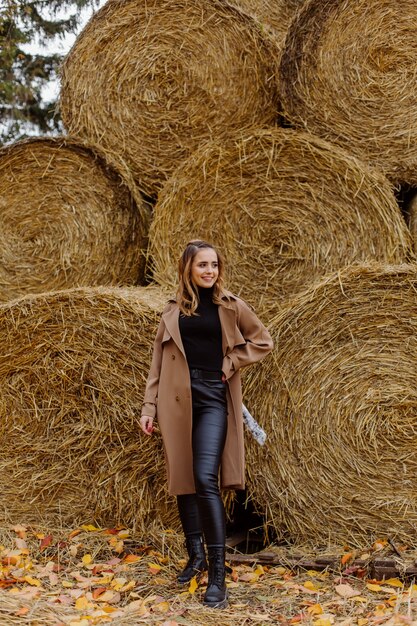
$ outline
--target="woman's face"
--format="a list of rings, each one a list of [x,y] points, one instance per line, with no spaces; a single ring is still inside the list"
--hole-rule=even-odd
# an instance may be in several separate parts
[[[191,279],[195,286],[206,288],[209,288],[213,286],[217,280],[219,274],[217,253],[212,248],[204,248],[197,253],[193,260],[191,268]]]

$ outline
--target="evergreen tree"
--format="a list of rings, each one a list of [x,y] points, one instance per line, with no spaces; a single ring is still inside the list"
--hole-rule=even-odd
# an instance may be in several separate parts
[[[59,65],[62,60],[62,54],[31,54],[24,51],[22,45],[36,41],[41,46],[70,32],[75,32],[80,20],[82,9],[86,6],[98,6],[100,0],[0,0],[0,144],[24,137],[29,126],[35,129],[36,134],[52,133],[60,130],[60,119],[55,110],[56,102],[44,102],[41,95],[43,87],[50,81],[56,79]],[[64,19],[57,17],[65,13],[68,16]]]

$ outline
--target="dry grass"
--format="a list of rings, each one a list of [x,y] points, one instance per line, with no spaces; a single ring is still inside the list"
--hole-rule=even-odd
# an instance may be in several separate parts
[[[365,545],[374,538],[391,536],[407,543],[415,543],[417,524],[417,464],[415,452],[417,397],[415,379],[417,356],[417,265],[387,266],[376,264],[347,268],[328,277],[304,294],[294,299],[269,325],[275,341],[275,350],[258,367],[249,371],[245,386],[246,404],[268,433],[269,441],[263,449],[253,444],[248,446],[249,489],[259,509],[281,537],[286,535],[295,541],[305,541],[315,545],[329,541]]]
[[[109,162],[100,150],[76,139],[60,137],[56,138],[33,138],[0,149],[0,300],[7,301],[22,295],[86,285],[91,286],[102,284],[138,284],[144,280],[144,256],[149,218],[148,206],[126,174],[116,170],[114,162]]]
[[[155,522],[176,527],[175,501],[167,497],[161,439],[157,436],[150,438],[141,435],[138,421],[157,323],[166,295],[155,287],[126,289],[97,287],[76,289],[24,297],[0,307],[0,342],[2,346],[0,361],[0,505],[3,519],[12,523],[31,522],[62,526],[93,521],[98,524],[127,523],[139,533],[149,532],[149,526]]]
[[[244,128],[254,124],[274,124],[277,114],[276,70],[278,49],[272,40],[263,37],[257,23],[222,0],[109,0],[103,8],[95,14],[79,37],[64,64],[62,72],[61,112],[64,123],[69,132],[99,143],[105,150],[118,155],[130,169],[141,189],[154,196],[179,163],[204,141],[223,134],[232,128]]]
[[[266,130],[253,129],[251,133],[230,135],[226,140],[205,145],[180,166],[164,187],[159,196],[150,230],[150,262],[155,280],[161,284],[175,285],[178,256],[189,239],[199,237],[214,242],[225,255],[230,287],[250,302],[260,314],[269,315],[286,299],[306,287],[324,274],[350,263],[376,260],[392,263],[404,262],[411,254],[411,239],[389,183],[382,175],[370,169],[340,149],[310,135],[282,129]]]
[[[308,570],[294,572],[284,565],[275,567],[238,565],[232,562],[233,572],[227,578],[230,606],[225,610],[202,608],[201,603],[207,579],[203,577],[195,591],[176,583],[175,576],[182,564],[167,545],[156,548],[148,543],[134,544],[134,539],[119,539],[129,531],[108,530],[83,532],[79,530],[43,530],[49,544],[42,549],[39,529],[21,527],[9,533],[0,528],[2,543],[0,554],[3,563],[0,587],[0,623],[9,626],[28,624],[32,626],[91,626],[110,623],[116,626],[132,626],[138,624],[169,626],[265,626],[272,623],[287,626],[291,624],[361,626],[377,624],[415,626],[416,586],[393,579],[379,583],[346,575],[342,565],[339,572]],[[279,548],[282,560],[291,559],[292,549]],[[16,547],[22,536],[27,547],[25,554]],[[342,556],[343,550],[339,547],[333,554]],[[374,547],[364,548],[374,553]]]
[[[285,116],[294,124],[342,146],[352,153],[381,168],[393,181],[417,184],[417,108],[415,104],[415,70],[417,59],[417,42],[411,24],[417,20],[417,5],[414,0],[360,0],[354,3],[343,0],[311,0],[305,4],[295,20],[291,24],[281,62],[280,73],[280,86],[282,105]]]

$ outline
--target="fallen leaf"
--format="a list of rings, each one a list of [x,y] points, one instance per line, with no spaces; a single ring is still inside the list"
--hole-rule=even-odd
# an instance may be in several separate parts
[[[95,600],[106,591],[107,591],[107,587],[97,587],[92,590],[92,596],[94,600]]]
[[[33,586],[40,587],[41,587],[41,581],[28,575],[24,577],[24,581]]]
[[[310,591],[320,591],[319,587],[316,586],[313,582],[314,581],[306,581],[302,586]]]
[[[101,529],[95,526],[90,524],[91,525],[81,525],[80,527],[83,531],[88,532],[101,531]]]
[[[27,607],[21,607],[13,614],[17,616],[22,616],[26,615],[29,611],[29,608]]]
[[[150,607],[153,612],[162,613],[166,613],[169,609],[170,607],[169,602],[165,601],[154,604]]]
[[[84,596],[80,596],[80,597],[76,599],[75,606],[77,610],[83,611],[90,607],[91,605],[87,598]]]
[[[402,588],[404,587],[404,583],[402,582],[397,578],[389,578],[384,581],[384,585],[385,584],[396,587]]]
[[[51,543],[53,538],[52,535],[48,535],[44,537],[43,537],[40,542],[40,550],[43,550],[48,547]]]
[[[151,574],[155,574],[159,573],[162,568],[161,569],[161,565],[154,563],[148,563],[148,567]]]
[[[307,609],[307,612],[311,615],[320,615],[324,613],[322,606],[319,604],[314,604]]]
[[[367,589],[374,592],[378,592],[381,591],[381,587],[379,584],[367,583],[366,585]]]
[[[135,563],[143,558],[144,557],[137,555],[133,554],[129,554],[125,556],[123,560],[124,563]]]
[[[82,558],[82,562],[84,566],[90,565],[91,564],[93,559],[92,558],[91,554],[85,554]]]
[[[191,579],[190,584],[188,590],[191,595],[193,595],[198,587],[198,583],[196,579],[196,576],[195,576]]]
[[[348,562],[353,558],[353,553],[349,552],[350,553],[344,554],[341,558],[341,564],[344,565]]]
[[[347,584],[340,584],[335,586],[335,590],[338,595],[344,598],[352,598],[356,596],[360,596],[360,592],[354,589],[351,585]]]

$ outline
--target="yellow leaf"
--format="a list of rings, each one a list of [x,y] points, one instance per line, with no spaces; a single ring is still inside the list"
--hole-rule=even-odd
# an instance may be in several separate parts
[[[148,565],[149,569],[152,574],[159,573],[161,569],[161,567],[159,564],[153,563],[148,563]]]
[[[262,565],[257,565],[257,566],[254,573],[258,575],[259,576],[261,576],[265,574],[265,571]]]
[[[311,615],[319,615],[323,613],[323,609],[321,605],[319,604],[314,604],[307,609],[307,612]]]
[[[124,529],[118,532],[118,537],[124,539],[128,538],[130,534],[130,531],[128,529]]]
[[[61,583],[64,588],[72,588],[74,585],[75,584],[71,582],[66,580],[63,580]]]
[[[100,531],[101,529],[90,524],[91,525],[81,525],[80,528],[86,532],[89,532]]]
[[[307,589],[308,589],[312,591],[319,591],[319,588],[311,581],[307,581],[302,585]]]
[[[76,600],[75,604],[75,608],[78,610],[82,611],[86,610],[89,606],[91,606],[88,600],[85,596],[81,596]]]
[[[367,583],[366,586],[368,589],[368,590],[372,591],[377,592],[381,591],[381,586],[377,584],[369,583]]]
[[[152,606],[152,611],[160,613],[166,613],[169,609],[170,607],[169,602],[165,601],[161,602],[160,602]]]
[[[27,583],[33,586],[40,587],[41,585],[41,581],[30,576],[25,576],[24,579]]]
[[[82,564],[86,566],[91,564],[92,562],[92,558],[91,554],[85,554],[82,558]]]
[[[190,582],[189,589],[188,588],[189,593],[193,595],[198,587],[198,585],[195,575],[191,580]]]
[[[135,587],[136,585],[136,581],[134,580],[132,580],[130,581],[120,589],[121,592],[125,592],[129,591]]]
[[[313,622],[313,626],[332,626],[332,622],[327,618],[319,618],[319,619]]]
[[[352,598],[355,602],[366,603],[367,601],[367,599],[365,597],[361,596],[356,596]]]
[[[391,586],[402,588],[405,585],[397,578],[390,578],[386,580],[385,579],[384,583]]]
[[[357,626],[366,626],[368,623],[368,619],[366,618],[358,618],[357,624],[359,625]]]

